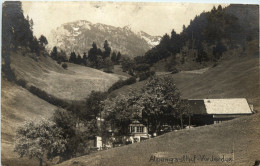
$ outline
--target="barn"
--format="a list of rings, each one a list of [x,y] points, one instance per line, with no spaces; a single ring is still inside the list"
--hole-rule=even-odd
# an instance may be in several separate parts
[[[253,112],[252,106],[250,106],[245,98],[231,98],[227,99],[187,99],[183,101],[187,103],[188,103],[191,116],[191,120],[193,125],[205,125],[220,123],[224,121],[230,120],[238,117],[251,115]]]

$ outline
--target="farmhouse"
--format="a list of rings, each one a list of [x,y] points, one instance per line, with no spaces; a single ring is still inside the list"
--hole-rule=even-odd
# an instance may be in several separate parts
[[[219,123],[239,117],[251,115],[253,112],[253,106],[249,105],[245,98],[232,98],[230,99],[184,99],[181,101],[188,105],[188,110],[190,117],[190,124],[194,126],[198,126],[215,124]],[[126,137],[127,142],[133,143],[140,142],[151,137],[148,133],[147,126],[141,123],[137,120],[133,120],[131,124],[128,127],[129,135],[123,137]],[[103,146],[101,137],[96,137],[95,146],[97,148],[100,150]],[[111,148],[111,142],[106,142],[105,145],[106,147]],[[114,139],[113,134],[110,137]],[[186,123],[188,125],[186,118]],[[112,134],[114,132],[111,130]]]
[[[184,100],[185,103],[186,101],[189,105],[189,109],[191,116],[191,120],[193,125],[200,125],[221,123],[221,122],[233,119],[238,117],[250,115],[254,112],[253,111],[252,106],[250,106],[245,98],[232,98],[230,99],[192,99]]]
[[[137,120],[134,120],[129,126],[130,140],[132,143],[139,142],[141,141],[149,138],[147,127],[141,123]]]

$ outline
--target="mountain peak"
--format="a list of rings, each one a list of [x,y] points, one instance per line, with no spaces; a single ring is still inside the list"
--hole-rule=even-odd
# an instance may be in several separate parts
[[[129,56],[132,57],[143,55],[145,52],[159,43],[161,37],[157,36],[152,36],[142,31],[140,32],[134,32],[130,25],[125,26],[121,28],[109,25],[98,23],[94,24],[86,20],[79,20],[63,24],[55,30],[52,30],[50,40],[50,47],[56,46],[69,54],[70,52],[74,51],[81,54],[88,51],[91,47],[93,42],[95,42],[99,48],[103,48],[103,44],[106,39],[109,43],[113,51],[120,52]]]
[[[122,28],[129,31],[133,31],[130,29],[132,29],[130,25],[127,25]]]

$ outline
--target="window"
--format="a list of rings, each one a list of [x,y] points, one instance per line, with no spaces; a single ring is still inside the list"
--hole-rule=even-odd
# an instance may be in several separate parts
[[[222,123],[222,121],[217,120],[213,122],[215,123],[214,124]]]
[[[140,126],[137,126],[137,132],[142,133],[143,131],[144,127]]]
[[[135,132],[135,127],[133,126],[131,126],[131,133]]]

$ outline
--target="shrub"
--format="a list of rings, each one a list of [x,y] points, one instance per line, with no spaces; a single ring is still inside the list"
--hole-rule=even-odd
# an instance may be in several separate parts
[[[18,81],[17,79],[17,84],[23,87],[24,89],[26,86],[27,82],[25,80],[21,79],[19,79]]]
[[[143,64],[139,64],[134,67],[134,70],[138,72],[144,72],[149,71],[150,67],[150,65],[145,63],[141,63]]]
[[[34,56],[30,57],[35,61],[38,62],[39,57]]]
[[[171,72],[171,74],[175,74],[179,72],[177,68],[173,68]]]
[[[44,91],[32,85],[31,87],[30,85],[29,91],[40,98],[56,106],[64,108],[68,107],[69,104],[65,101],[61,99],[59,99],[53,96],[48,94]]]
[[[131,77],[125,80],[120,80],[113,84],[108,90],[109,93],[124,86],[125,85],[130,85],[135,83],[136,81],[136,77]]]
[[[126,85],[130,85],[136,83],[136,77],[131,77],[127,79],[124,81],[125,86]]]
[[[113,91],[122,87],[123,85],[124,87],[123,82],[125,81],[122,80],[120,80],[118,81],[111,86],[108,90],[109,93]]]
[[[104,72],[109,73],[113,73],[113,71],[109,70],[104,70]]]
[[[139,81],[145,80],[151,76],[155,75],[155,72],[153,71],[147,71],[149,72],[144,72],[140,74],[139,75],[140,80]]]
[[[62,66],[65,70],[66,69],[68,68],[68,65],[65,63],[63,63]]]

